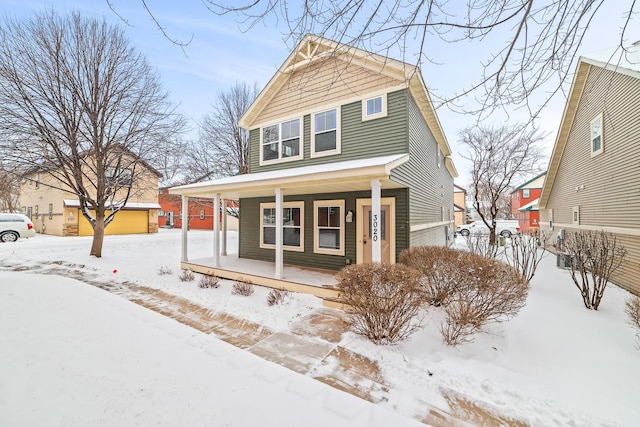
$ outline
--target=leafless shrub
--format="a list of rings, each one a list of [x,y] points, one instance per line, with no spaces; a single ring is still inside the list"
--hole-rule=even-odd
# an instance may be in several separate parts
[[[457,266],[461,257],[465,256],[465,252],[440,246],[421,246],[407,249],[401,252],[399,256],[399,261],[409,267],[418,270],[422,275],[422,284],[425,299],[430,305],[437,306],[445,305],[449,302],[450,298],[457,290],[458,284],[462,282],[461,271]]]
[[[161,266],[158,271],[158,275],[169,275],[173,274],[172,270],[169,267],[165,266]]]
[[[483,325],[494,322],[500,322],[516,315],[525,304],[528,291],[528,282],[521,274],[509,265],[473,254],[469,254],[460,259],[459,268],[466,272],[466,279],[458,287],[450,302],[445,308],[445,320],[440,329],[444,341],[449,345],[456,345],[471,341],[470,335],[480,330]]]
[[[511,243],[505,251],[505,258],[510,265],[522,274],[528,283],[533,279],[539,263],[546,253],[546,243],[550,236],[548,232],[544,231],[535,230],[521,235],[515,235],[511,237]]]
[[[181,274],[179,276],[179,280],[182,282],[190,282],[194,280],[195,280],[195,276],[193,272],[189,269],[185,269],[187,270],[182,270]]]
[[[242,281],[240,276],[237,281],[233,285],[232,290],[232,294],[235,295],[249,296],[253,294],[255,290],[253,285],[251,281],[247,280]]]
[[[491,243],[490,236],[486,234],[470,234],[464,237],[468,248],[470,252],[475,254],[480,255],[486,258],[495,259],[497,256],[499,250],[499,246]]]
[[[267,302],[268,306],[272,306],[281,304],[285,302],[287,298],[291,293],[283,289],[272,289],[267,296]]]
[[[341,298],[353,316],[355,330],[377,344],[392,344],[407,338],[420,327],[419,322],[413,321],[423,303],[424,298],[420,284],[422,275],[417,271],[401,264],[392,264],[376,263],[353,265],[347,266],[337,275]]]
[[[214,274],[209,273],[202,276],[199,282],[199,287],[202,288],[208,289],[209,288],[219,288],[220,284],[219,283],[219,277]]]
[[[620,245],[615,236],[603,231],[595,231],[582,230],[574,232],[566,232],[563,244],[565,253],[572,259],[569,263],[571,275],[574,283],[581,293],[585,307],[589,309],[597,310],[599,306],[611,274],[620,266],[626,254],[626,249]]]
[[[626,300],[625,305],[625,312],[627,315],[627,320],[630,325],[636,329],[636,346],[640,351],[640,297],[636,296],[631,296]]]

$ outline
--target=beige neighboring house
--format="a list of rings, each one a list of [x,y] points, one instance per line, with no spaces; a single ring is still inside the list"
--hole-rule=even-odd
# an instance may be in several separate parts
[[[466,199],[467,193],[466,189],[454,184],[454,226],[456,227],[467,223],[467,218]]]
[[[38,233],[62,236],[93,236],[93,230],[88,220],[81,214],[79,201],[73,192],[54,178],[51,173],[43,170],[29,174],[24,178],[20,187],[19,201],[22,213],[30,217]],[[142,172],[137,172],[130,183],[132,187],[130,196],[125,206],[116,214],[114,220],[105,228],[105,234],[157,233],[158,229],[158,180],[161,175],[154,169],[148,165],[138,162],[137,168],[143,167]],[[123,198],[115,197],[116,201]]]
[[[614,234],[627,251],[627,256],[622,266],[612,275],[612,282],[635,293],[640,295],[640,41],[624,50],[612,49],[597,52],[580,58],[576,70],[569,97],[559,129],[539,203],[541,230],[551,230],[556,234],[562,230],[603,230]]]

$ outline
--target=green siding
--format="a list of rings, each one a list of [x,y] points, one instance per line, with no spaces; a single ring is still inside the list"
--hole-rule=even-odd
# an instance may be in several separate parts
[[[356,211],[356,199],[372,197],[369,191],[359,192],[323,194],[309,195],[291,195],[285,196],[284,201],[304,201],[304,240],[305,252],[284,251],[284,264],[331,270],[339,270],[347,264],[347,259],[351,263],[356,263],[356,221],[345,223],[345,256],[318,254],[313,253],[314,242],[313,215],[313,200],[345,200],[345,211]],[[274,202],[274,197],[269,198],[249,198],[240,200],[240,210],[239,257],[275,262],[275,250],[260,248],[260,215],[259,208],[261,203]],[[396,260],[398,255],[408,244],[408,201],[406,188],[396,190],[382,190],[382,197],[396,197]]]
[[[442,208],[445,208],[445,220],[450,220],[449,230],[453,225],[453,214],[449,215],[453,208],[453,178],[445,166],[443,157],[440,158],[440,167],[438,167],[437,143],[413,98],[407,96],[410,160],[392,171],[392,179],[405,185],[410,189],[410,200],[409,211],[410,225],[418,225],[430,223],[438,223],[442,221]],[[439,244],[443,245],[447,243],[444,225],[435,228],[417,231],[411,234],[410,245]]]
[[[250,173],[261,172],[357,159],[405,153],[409,152],[408,115],[407,103],[408,93],[405,89],[387,94],[387,117],[362,122],[362,101],[354,102],[341,106],[341,154],[316,158],[311,158],[310,115],[304,115],[303,144],[304,160],[279,163],[263,166],[259,166],[260,154],[260,129],[254,129],[250,130],[250,158],[249,167]]]

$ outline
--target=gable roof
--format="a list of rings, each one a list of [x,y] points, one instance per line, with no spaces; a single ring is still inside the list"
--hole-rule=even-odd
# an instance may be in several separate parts
[[[529,186],[535,181],[545,176],[547,172],[545,171],[527,181],[514,189],[511,193],[513,193],[521,189],[530,188],[542,188],[542,186]]]
[[[607,69],[617,73],[623,74],[640,79],[640,41],[624,49],[618,47],[599,51],[580,57],[576,69],[568,98],[565,107],[551,157],[539,203],[539,209],[545,209],[550,195],[551,189],[556,178],[560,163],[573,123],[591,67],[594,66]]]
[[[408,89],[416,102],[436,141],[445,158],[445,165],[454,178],[459,175],[451,159],[451,150],[418,67],[317,36],[307,34],[279,68],[239,121],[239,125],[246,129],[252,128],[260,114],[281,89],[285,86],[294,72],[301,70],[326,59],[333,58],[361,67],[397,80],[399,84]]]

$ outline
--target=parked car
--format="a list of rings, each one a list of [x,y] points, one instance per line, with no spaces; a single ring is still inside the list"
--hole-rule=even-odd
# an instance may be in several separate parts
[[[26,215],[18,214],[0,213],[0,242],[13,242],[21,238],[35,237],[35,230],[32,222]]]
[[[471,234],[479,235],[484,234],[489,234],[489,229],[481,219],[468,224],[456,226],[456,234],[459,234],[463,236],[467,236]],[[521,233],[518,221],[516,220],[498,220],[496,223],[496,234],[509,239],[512,235],[517,235]]]

